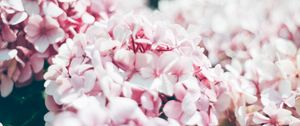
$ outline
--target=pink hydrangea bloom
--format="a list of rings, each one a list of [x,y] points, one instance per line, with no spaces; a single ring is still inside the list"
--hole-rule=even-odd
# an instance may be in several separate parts
[[[147,12],[133,14],[115,14],[106,22],[99,22],[87,28],[86,32],[75,35],[73,39],[69,39],[59,48],[58,53],[53,59],[53,65],[49,67],[48,71],[44,76],[46,80],[46,93],[51,96],[56,104],[64,106],[85,95],[94,96],[100,93],[105,97],[109,99],[113,97],[123,97],[134,100],[135,104],[139,104],[139,108],[144,116],[155,118],[161,116],[161,109],[165,103],[169,104],[170,97],[179,100],[183,105],[185,115],[182,120],[178,120],[167,114],[168,120],[177,120],[179,124],[203,125],[210,124],[218,125],[218,116],[229,107],[230,99],[226,93],[226,83],[223,83],[222,75],[223,71],[219,65],[212,69],[208,59],[203,53],[203,49],[197,46],[199,42],[199,36],[190,35],[180,26],[160,21],[151,21],[144,14],[155,14]],[[206,104],[207,106],[200,110],[196,111],[200,104]],[[187,105],[195,103],[195,109],[189,109]],[[190,98],[192,91],[200,97]],[[202,103],[197,103],[203,99],[208,99]]]
[[[146,7],[144,0],[136,2],[132,1],[130,5],[123,1],[117,0],[112,1],[108,0],[94,0],[58,1],[28,0],[0,0],[0,63],[0,74],[4,81],[1,81],[1,93],[3,97],[9,95],[14,84],[18,87],[24,86],[30,84],[31,80],[40,80],[44,69],[44,60],[47,59],[48,63],[52,64],[52,57],[57,54],[58,49],[62,43],[64,43],[66,38],[71,38],[77,33],[85,31],[87,27],[96,21],[105,20],[118,10],[119,11],[130,11],[130,9],[134,8],[142,10]]]
[[[59,26],[58,22],[54,19],[50,17],[46,16],[47,17],[42,17],[38,15],[34,15],[29,18],[29,21],[27,25],[24,30],[26,33],[26,39],[33,44],[36,50],[42,53],[46,51],[50,44],[53,44],[63,40],[64,36],[64,32]]]
[[[200,0],[187,1],[175,0],[159,0],[159,10],[153,11],[146,7],[146,0],[50,0],[0,0],[0,93],[2,97],[6,97],[12,92],[13,88],[25,86],[35,80],[45,79],[46,105],[49,111],[45,116],[46,126],[57,126],[72,125],[76,126],[97,125],[113,125],[155,126],[164,125],[170,126],[189,125],[218,125],[231,124],[244,126],[253,125],[300,125],[300,89],[299,85],[300,69],[300,12],[300,2],[295,0],[287,1],[234,0],[228,1]],[[47,61],[50,65],[44,75],[44,65]]]
[[[107,101],[101,96],[96,97],[94,96],[84,96],[74,100],[70,105],[63,107],[64,111],[58,113],[56,112],[50,112],[45,115],[46,125],[51,125],[55,126],[68,125],[80,126],[91,125],[108,125],[117,126],[121,125],[128,126],[157,126],[161,125],[174,126],[180,126],[175,120],[166,121],[158,118],[147,117],[138,106],[138,104],[133,100],[128,98],[120,97],[112,97]]]

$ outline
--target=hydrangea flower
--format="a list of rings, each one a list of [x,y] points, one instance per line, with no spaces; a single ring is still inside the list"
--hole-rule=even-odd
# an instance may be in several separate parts
[[[58,49],[62,43],[64,43],[67,38],[73,37],[75,33],[84,31],[90,25],[97,21],[106,19],[114,13],[116,12],[116,8],[119,8],[118,11],[129,11],[129,8],[138,8],[142,10],[145,6],[145,1],[142,0],[138,2],[132,2],[132,5],[128,5],[122,1],[118,0],[110,1],[106,0],[94,1],[96,0],[56,1],[46,1],[38,0],[34,1],[30,0],[1,0],[0,3],[0,35],[0,74],[3,81],[1,81],[1,96],[5,97],[10,94],[14,86],[19,87],[30,84],[31,80],[38,80],[42,79],[45,59],[52,65],[52,57],[57,54]]]
[[[64,38],[64,32],[59,26],[58,22],[54,19],[48,16],[44,17],[42,17],[38,15],[34,15],[29,18],[29,21],[27,25],[24,30],[26,33],[26,39],[33,44],[36,50],[42,53],[46,51],[50,44],[52,44],[56,43],[60,41]]]
[[[49,111],[45,116],[46,125],[51,126],[73,125],[77,126],[96,125],[122,125],[151,126],[167,125],[171,126],[188,125],[222,125],[226,123],[243,126],[252,125],[300,125],[299,77],[300,55],[300,27],[299,2],[295,0],[287,1],[232,0],[228,1],[196,0],[192,1],[168,0],[160,0],[158,10],[152,11],[146,7],[146,0],[133,1],[115,0],[55,0],[51,1],[39,0],[0,0],[0,93],[2,97],[6,97],[12,92],[13,88],[25,86],[35,80],[45,79],[46,105]],[[44,75],[46,62],[50,64]]]
[[[173,100],[179,100],[182,107],[189,110],[184,111],[185,115],[182,120],[178,120],[178,123],[196,125],[218,124],[218,117],[229,105],[230,99],[226,93],[226,85],[221,77],[223,72],[222,68],[219,66],[212,68],[208,59],[203,53],[203,49],[197,46],[199,43],[199,37],[189,34],[180,26],[159,20],[150,22],[149,18],[145,14],[155,14],[147,12],[142,13],[118,14],[113,15],[107,22],[98,22],[87,28],[87,32],[78,34],[72,39],[68,39],[66,43],[59,48],[58,55],[53,58],[53,65],[49,67],[48,71],[44,76],[46,80],[46,93],[53,98],[54,102],[61,107],[70,104],[77,99],[86,95],[91,96],[95,96],[100,93],[105,97],[109,99],[113,97],[124,97],[132,100],[136,103],[143,114],[148,117],[157,118],[162,114],[161,110],[165,103],[168,108],[170,98],[174,96]],[[196,111],[202,104],[208,105],[199,111]],[[195,109],[188,109],[188,105],[195,104]],[[177,120],[170,115],[166,114],[169,120]],[[192,98],[190,93],[195,93],[198,97]],[[197,103],[203,99],[207,99],[207,101],[202,103]],[[220,104],[225,101],[227,104]],[[195,113],[195,116],[191,116]]]

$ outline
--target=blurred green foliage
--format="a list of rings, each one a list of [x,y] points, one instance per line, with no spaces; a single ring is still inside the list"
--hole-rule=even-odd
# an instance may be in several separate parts
[[[14,88],[13,92],[8,97],[4,98],[0,98],[0,123],[1,121],[4,126],[43,126],[44,124],[44,118],[43,120],[44,115],[47,111],[47,110],[44,103],[44,94],[43,96],[44,87],[43,85],[44,81],[35,81],[30,85],[25,87],[19,88]]]

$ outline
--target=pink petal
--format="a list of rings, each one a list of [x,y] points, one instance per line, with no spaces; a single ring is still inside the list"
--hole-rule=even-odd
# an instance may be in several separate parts
[[[48,69],[48,70],[44,75],[44,79],[51,80],[55,80],[61,73],[62,75],[61,71],[61,67],[57,65],[51,65]]]
[[[143,67],[148,66],[152,63],[153,63],[153,58],[152,54],[148,53],[136,53],[135,58],[136,58],[135,65],[136,69],[138,69],[138,70]],[[143,73],[142,71],[141,73]]]
[[[4,41],[12,42],[16,40],[17,38],[16,33],[7,25],[3,25],[2,30],[2,37]]]
[[[150,97],[146,95],[142,95],[141,99],[142,107],[148,110],[153,110],[154,108],[154,103],[153,105],[154,101],[151,100],[153,99],[149,98]]]
[[[172,51],[168,51],[170,52],[166,52],[162,54],[159,58],[158,62],[156,62],[159,69],[160,70],[162,71],[160,72],[165,71],[169,71],[169,69],[171,69],[173,65],[177,62],[178,56],[179,58],[178,54]]]
[[[172,118],[178,120],[180,117],[182,113],[181,104],[180,102],[173,100],[169,101],[164,105],[163,111],[166,115],[168,118]]]
[[[59,26],[59,24],[56,20],[49,16],[46,16],[44,19],[45,23],[46,24],[44,24],[46,28],[58,28]]]
[[[217,110],[218,111],[222,112],[226,110],[230,105],[231,101],[229,94],[225,93],[222,94],[222,95],[218,97],[217,104],[216,102],[215,106]]]
[[[197,100],[198,96],[193,95],[195,94],[187,93],[184,98],[182,102],[182,112],[183,110],[185,114],[190,115],[194,114],[197,110],[197,105],[196,107],[195,101]]]
[[[61,107],[57,104],[55,102],[52,96],[47,96],[45,102],[45,104],[48,110],[53,111],[54,111],[54,112],[59,110],[60,108]]]
[[[172,78],[172,76],[163,75],[159,78],[154,79],[153,83],[152,84],[151,89],[154,89],[169,96],[172,96],[174,93],[174,89],[173,84],[174,86],[175,80],[177,78]]]
[[[41,53],[45,52],[46,51],[50,44],[49,39],[45,36],[41,36],[34,42],[34,46],[37,51]]]
[[[40,23],[44,20],[43,19],[40,15],[33,15],[29,17],[29,22],[28,23],[37,27],[40,27]]]
[[[2,75],[1,78],[1,82],[0,86],[1,94],[2,97],[6,97],[12,92],[13,88],[13,84],[14,84],[12,80],[6,76],[4,75]]]
[[[18,80],[19,83],[23,83],[31,78],[32,74],[32,72],[31,68],[29,64],[26,64],[24,68],[22,70],[20,76]]]
[[[143,68],[141,68],[140,71],[141,76],[144,78],[151,78],[151,79],[155,77],[154,72],[155,71],[151,68],[147,67]]]
[[[56,28],[56,29],[48,31],[47,33],[47,37],[48,37],[50,43],[53,44],[58,42],[62,40],[63,39],[65,34],[63,30],[59,28]]]
[[[40,57],[36,56],[32,56],[30,61],[31,63],[32,68],[34,72],[34,73],[38,73],[39,72],[43,69],[44,63],[44,59]]]
[[[123,49],[121,49],[117,51],[114,56],[114,60],[120,68],[121,68],[126,71],[132,69],[134,65],[134,53],[131,51]]]
[[[185,84],[180,83],[176,83],[178,84],[175,84],[174,89],[174,94],[178,100],[182,101],[187,91],[187,90],[184,85]]]
[[[40,35],[40,33],[39,26],[35,24],[29,24],[31,23],[27,24],[27,25],[24,29],[24,30],[27,35],[28,36],[33,38],[39,35]],[[33,42],[36,40],[29,39],[28,41]]]

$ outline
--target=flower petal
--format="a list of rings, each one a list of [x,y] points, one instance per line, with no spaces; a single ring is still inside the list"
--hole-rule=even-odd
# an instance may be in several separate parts
[[[164,105],[163,111],[166,115],[168,118],[179,119],[182,113],[181,104],[180,102],[173,100],[169,101]]]
[[[294,56],[296,54],[297,50],[296,46],[291,42],[291,41],[279,38],[274,38],[276,39],[272,39],[272,40],[275,44],[276,49],[281,53],[289,56]]]
[[[7,0],[7,1],[11,6],[12,8],[18,11],[24,11],[24,9],[23,5],[22,0]]]
[[[44,59],[40,57],[34,56],[32,56],[30,61],[31,63],[32,68],[34,72],[34,73],[38,73],[39,72],[43,69],[44,63]]]
[[[52,30],[51,30],[47,32],[47,36],[49,40],[50,43],[52,44],[56,43],[60,41],[64,38],[65,34],[63,30],[61,28],[57,28]]]
[[[22,70],[20,76],[18,80],[19,83],[23,83],[31,78],[32,74],[32,72],[31,68],[29,64],[26,64],[24,68]]]
[[[0,86],[1,94],[2,97],[6,97],[12,92],[13,88],[13,84],[14,84],[12,80],[6,76],[4,75],[2,75],[1,78],[1,82]]]
[[[9,24],[14,25],[18,24],[25,20],[28,16],[27,13],[23,12],[19,12],[17,13],[13,16],[9,22]]]
[[[45,1],[45,3],[43,5],[43,11],[45,14],[45,15],[53,17],[57,17],[63,13],[63,10],[57,5],[52,2]]]
[[[17,54],[17,50],[15,49],[10,50],[8,49],[4,49],[0,50],[0,61],[3,61],[13,59]]]
[[[41,53],[45,52],[46,51],[50,44],[49,39],[45,36],[41,36],[34,42],[34,46],[37,51]]]
[[[5,41],[12,42],[16,40],[17,38],[16,33],[7,25],[3,25],[2,30],[1,28],[2,32],[2,39]]]
[[[280,60],[276,62],[276,65],[280,68],[278,69],[282,72],[280,73],[284,76],[283,77],[287,78],[286,77],[293,75],[294,72],[296,72],[296,68],[294,64],[291,60],[286,59],[284,60]]]
[[[260,113],[256,112],[253,114],[253,122],[256,124],[258,124],[267,123],[269,120],[270,119]]]

